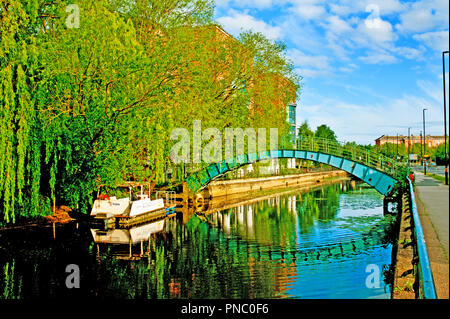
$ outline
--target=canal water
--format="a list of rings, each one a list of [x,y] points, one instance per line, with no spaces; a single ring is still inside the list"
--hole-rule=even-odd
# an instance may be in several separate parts
[[[392,248],[389,217],[383,217],[382,198],[375,190],[353,182],[341,182],[305,192],[299,190],[281,195],[274,194],[244,205],[236,205],[225,210],[205,210],[188,218],[178,218],[141,225],[130,229],[118,229],[106,231],[90,228],[88,224],[72,223],[57,227],[55,233],[51,227],[0,232],[0,299],[27,298],[103,297],[111,298],[312,298],[316,299],[343,298],[391,298],[390,268]],[[78,284],[79,288],[67,288]],[[79,272],[79,282],[75,277]]]

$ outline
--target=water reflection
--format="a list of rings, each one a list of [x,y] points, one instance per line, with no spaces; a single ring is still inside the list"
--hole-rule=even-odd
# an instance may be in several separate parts
[[[390,288],[382,279],[378,289],[370,289],[365,286],[367,265],[376,264],[382,269],[389,267],[391,260],[391,245],[384,237],[386,221],[382,213],[382,198],[376,191],[351,183],[342,183],[307,191],[294,191],[280,195],[274,194],[240,203],[229,201],[226,209],[220,209],[216,203],[206,203],[203,210],[187,220],[185,216],[178,219],[162,220],[127,229],[103,230],[71,225],[59,229],[57,239],[52,241],[51,234],[35,234],[39,241],[13,241],[0,243],[0,266],[2,273],[0,280],[0,291],[2,298],[74,295],[129,298],[389,298]],[[70,263],[80,264],[82,277],[80,290],[75,292],[64,288],[64,267]]]
[[[144,257],[150,252],[148,247],[150,247],[152,236],[163,231],[167,219],[162,219],[153,222],[139,225],[129,228],[107,229],[108,230],[98,229],[91,229],[92,236],[94,241],[97,245],[97,253],[100,254],[101,246],[106,245],[116,248],[114,254],[117,258],[128,259],[135,259]],[[133,248],[138,243],[140,250],[137,254]],[[144,243],[147,245],[146,249],[144,251]]]

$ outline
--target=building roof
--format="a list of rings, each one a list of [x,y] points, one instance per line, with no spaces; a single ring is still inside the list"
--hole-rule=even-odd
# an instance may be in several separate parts
[[[383,135],[378,138],[374,140],[377,141],[385,139],[392,139],[396,140],[398,137],[398,139],[409,138],[413,139],[414,138],[419,138],[423,136],[421,135],[410,135],[409,137],[404,135],[398,135],[391,136]],[[444,136],[428,135],[426,135],[426,138],[431,139],[429,138],[438,139],[444,139]]]

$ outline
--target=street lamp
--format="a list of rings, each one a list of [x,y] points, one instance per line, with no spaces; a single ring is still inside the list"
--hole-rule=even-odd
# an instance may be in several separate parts
[[[428,109],[424,108],[423,111],[423,125],[424,141],[424,158],[426,155],[426,141],[425,124],[425,111]],[[424,173],[426,176],[426,166],[427,166],[425,162],[424,164]]]
[[[423,166],[423,148],[422,135],[422,131],[420,131],[420,148],[421,148],[420,150],[421,154],[420,154],[421,156],[421,161]]]
[[[445,53],[449,54],[449,51],[443,51],[442,53],[443,73],[443,88],[444,108],[444,134],[445,152],[444,150],[445,158],[445,185],[448,185],[448,162],[447,141],[447,135],[446,114],[446,94],[445,73]]]
[[[411,129],[409,126],[408,131],[408,157],[409,159],[410,149],[411,140],[410,137],[410,129]]]
[[[407,164],[407,172],[409,178],[410,166],[410,142],[411,144],[410,135],[410,129],[411,129],[409,126],[408,131],[408,149],[407,153],[408,151]]]
[[[398,160],[398,145],[399,141],[398,140],[399,135],[397,132],[396,147],[396,160]]]

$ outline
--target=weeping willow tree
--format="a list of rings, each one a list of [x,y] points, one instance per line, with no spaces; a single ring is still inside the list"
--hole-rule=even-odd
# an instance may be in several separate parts
[[[38,214],[39,206],[40,150],[41,140],[38,119],[34,104],[36,97],[33,91],[37,66],[35,29],[37,1],[30,1],[23,5],[20,1],[6,0],[0,3],[0,145],[0,203],[1,201],[0,212],[6,222],[15,221],[16,213],[16,206],[24,206],[28,208],[22,213],[26,216],[34,216]]]
[[[80,1],[79,5],[83,23],[80,28],[67,30],[62,19],[55,19],[53,29],[45,34],[40,59],[46,70],[45,79],[38,88],[43,97],[40,101],[43,111],[41,115],[45,124],[45,163],[49,170],[49,182],[51,197],[63,200],[71,206],[81,203],[88,205],[92,193],[98,183],[111,185],[127,178],[127,168],[137,166],[137,159],[129,145],[134,142],[128,139],[128,133],[133,125],[139,127],[136,110],[143,107],[144,103],[153,99],[163,91],[164,87],[155,85],[156,80],[150,80],[156,72],[154,67],[146,57],[143,47],[136,39],[135,30],[131,21],[125,21],[116,14],[108,10],[106,1]],[[64,13],[56,10],[56,15]]]
[[[0,203],[0,213],[6,223],[15,222],[17,216],[32,217],[50,213],[50,203],[64,204],[85,211],[89,209],[97,185],[113,186],[125,180],[154,180],[159,183],[167,183],[166,172],[172,165],[169,155],[174,142],[170,140],[170,132],[177,127],[192,128],[193,120],[201,120],[204,128],[250,127],[257,123],[262,127],[286,127],[285,104],[292,99],[292,90],[284,90],[284,83],[278,79],[286,78],[298,87],[290,66],[283,56],[283,47],[272,43],[259,34],[245,34],[239,39],[232,38],[212,22],[214,3],[209,0],[159,0],[150,2],[137,0],[79,0],[76,5],[80,23],[77,27],[68,24],[71,1],[65,0],[46,1],[4,0],[0,6]],[[260,110],[258,117],[251,113],[256,109]]]
[[[0,9],[1,25],[1,59],[0,63],[1,111],[1,155],[0,198],[2,202],[1,212],[6,222],[15,221],[15,209],[19,207],[21,216],[37,213],[41,195],[56,202],[74,207],[80,204],[83,210],[87,209],[97,184],[113,185],[130,178],[152,177],[162,181],[168,161],[168,135],[174,126],[172,102],[175,90],[184,79],[182,75],[190,62],[180,45],[188,42],[184,34],[173,30],[199,26],[210,21],[213,10],[211,1],[152,1],[151,5],[143,1],[78,1],[77,6],[82,23],[80,27],[70,28],[66,21],[69,1],[11,1],[2,2]],[[24,197],[29,203],[25,206]]]

